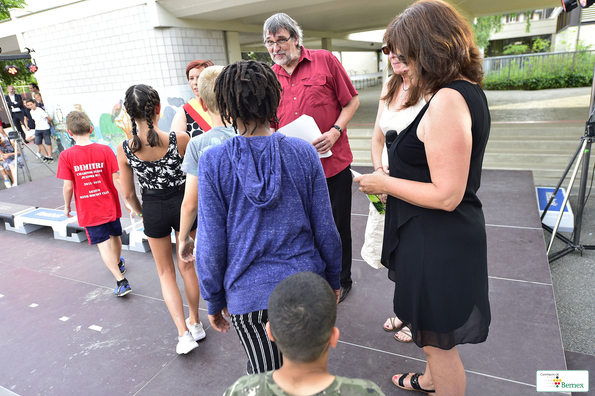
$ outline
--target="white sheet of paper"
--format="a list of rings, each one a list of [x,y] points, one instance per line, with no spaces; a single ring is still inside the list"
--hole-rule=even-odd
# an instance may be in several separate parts
[[[353,176],[356,177],[361,176],[361,173],[358,172],[352,169],[350,169]]]
[[[307,115],[301,115],[299,118],[279,129],[278,132],[285,134],[287,136],[300,138],[310,143],[311,143],[322,134],[318,126],[312,117]],[[331,149],[327,153],[323,154],[318,153],[320,158],[329,158],[332,154]]]

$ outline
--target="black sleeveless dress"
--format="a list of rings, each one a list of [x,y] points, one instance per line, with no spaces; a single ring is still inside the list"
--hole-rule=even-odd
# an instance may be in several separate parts
[[[463,343],[480,343],[486,340],[491,317],[488,296],[487,253],[485,223],[481,203],[476,195],[480,185],[483,158],[489,134],[491,121],[486,98],[479,86],[463,80],[457,80],[445,86],[459,92],[465,99],[470,111],[472,122],[472,147],[470,167],[465,193],[461,203],[453,212],[422,208],[389,196],[387,206],[382,258],[383,264],[389,268],[389,278],[395,282],[394,305],[395,314],[412,330],[413,339],[419,347],[432,346],[446,350]],[[432,100],[430,100],[406,129],[400,133],[388,152],[390,176],[425,183],[432,182],[423,143],[417,137],[417,128]]]

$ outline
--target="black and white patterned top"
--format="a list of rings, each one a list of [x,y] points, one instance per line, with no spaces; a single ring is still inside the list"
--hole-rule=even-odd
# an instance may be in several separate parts
[[[170,132],[169,137],[169,145],[166,153],[162,158],[155,161],[144,161],[138,158],[130,149],[128,145],[128,140],[123,141],[123,150],[128,160],[130,166],[137,175],[141,187],[149,189],[162,189],[179,186],[185,183],[185,173],[182,171],[181,166],[183,159],[178,150],[177,145],[176,132]]]
[[[198,124],[190,115],[185,109],[183,109],[186,116],[187,124],[187,131],[186,131],[190,136],[191,137],[195,137],[205,132],[202,129]]]

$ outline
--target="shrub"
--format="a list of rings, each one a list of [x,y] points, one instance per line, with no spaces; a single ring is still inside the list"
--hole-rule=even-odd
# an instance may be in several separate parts
[[[558,88],[571,87],[581,87],[593,85],[593,75],[579,74],[572,75],[568,74],[566,75],[560,75],[540,77],[535,77],[524,79],[492,81],[488,81],[484,82],[483,89],[488,90],[534,90]]]

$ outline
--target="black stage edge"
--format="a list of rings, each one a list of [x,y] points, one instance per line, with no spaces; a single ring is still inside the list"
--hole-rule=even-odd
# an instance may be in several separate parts
[[[0,239],[4,248],[0,261],[0,387],[20,395],[109,394],[160,395],[166,393],[183,393],[203,395],[219,395],[245,372],[246,358],[235,333],[220,334],[207,325],[207,336],[198,349],[187,355],[175,355],[176,331],[161,295],[158,277],[151,254],[123,251],[133,292],[125,298],[113,297],[114,279],[102,262],[97,248],[81,243],[54,240],[51,229],[45,228],[26,235],[7,231],[0,225]],[[467,395],[535,395],[536,370],[565,370],[567,366],[562,344],[542,229],[540,224],[531,172],[507,171],[484,171],[480,197],[483,202],[487,225],[492,323],[487,342],[479,345],[461,345],[458,351],[467,370]],[[392,333],[383,331],[382,324],[392,313],[392,282],[387,279],[386,270],[375,270],[362,261],[360,254],[368,211],[368,200],[354,187],[352,217],[354,287],[345,301],[339,305],[337,322],[341,335],[338,347],[330,352],[329,369],[333,374],[372,379],[389,395],[411,395],[391,384],[391,377],[397,373],[423,371],[425,364],[423,352],[413,344],[395,342]],[[61,181],[51,177],[0,192],[0,201],[59,209],[62,204]],[[568,359],[584,369],[594,365],[592,357],[571,353]],[[206,305],[201,301],[201,320],[207,324]],[[370,167],[354,167],[361,173],[371,172]]]

